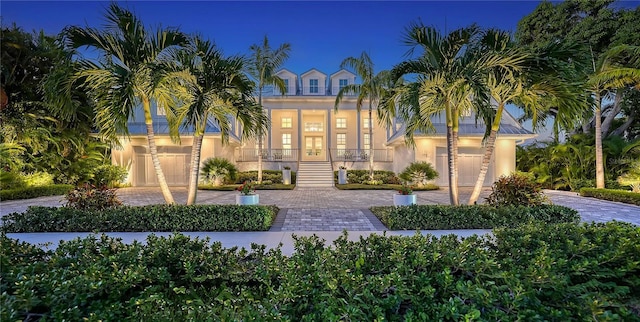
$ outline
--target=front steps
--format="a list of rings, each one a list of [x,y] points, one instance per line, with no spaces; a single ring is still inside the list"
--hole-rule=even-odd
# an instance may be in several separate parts
[[[317,187],[334,187],[334,176],[330,162],[300,162],[298,170],[296,174],[296,187],[304,188]]]

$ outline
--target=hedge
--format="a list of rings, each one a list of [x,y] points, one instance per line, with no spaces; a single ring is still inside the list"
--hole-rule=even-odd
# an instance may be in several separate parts
[[[14,189],[0,190],[0,200],[4,201],[8,200],[27,199],[35,198],[43,196],[50,196],[63,195],[75,187],[73,185],[61,184],[56,184],[52,185],[41,186],[22,188]]]
[[[534,221],[541,221],[547,223],[577,223],[581,219],[577,211],[570,208],[555,205],[525,206],[514,206],[494,207],[485,205],[463,206],[429,205],[396,206],[371,207],[370,209],[390,230],[435,230],[458,229],[490,229],[498,227],[514,227]]]
[[[352,183],[346,184],[335,184],[335,187],[340,190],[399,190],[402,185],[398,184],[390,184],[372,185]],[[440,190],[439,186],[432,184],[428,184],[423,187],[412,187],[412,191],[425,191]]]
[[[462,239],[452,235],[436,238],[432,236],[390,237],[375,235],[351,242],[344,234],[329,247],[316,237],[297,238],[293,255],[287,258],[278,250],[265,251],[264,246],[255,246],[250,251],[222,248],[219,242],[189,238],[179,234],[167,238],[151,236],[143,243],[125,244],[118,240],[101,236],[62,242],[55,251],[44,251],[38,247],[0,236],[2,270],[0,320],[7,321],[44,319],[58,321],[104,320],[109,321],[377,321],[640,321],[638,290],[640,283],[640,228],[619,221],[603,224],[542,224],[495,230],[492,236],[474,236]]]
[[[255,184],[255,190],[291,190],[295,189],[295,184],[291,184],[287,185],[280,183],[275,183],[271,184],[266,184],[261,185]],[[239,184],[218,186],[212,185],[200,184],[198,187],[199,190],[220,191],[234,191],[240,186]]]
[[[278,212],[278,208],[274,206],[203,205],[186,206],[182,205],[150,205],[148,206],[125,206],[97,211],[75,209],[64,207],[29,207],[25,213],[12,213],[2,218],[4,231],[9,232],[143,232],[204,231],[265,231],[269,229]]]
[[[263,176],[263,181],[270,181],[275,184],[279,184],[282,183],[282,170],[262,170]],[[247,181],[258,181],[258,171],[245,171],[243,172],[239,172],[237,175],[236,183],[241,184]],[[291,171],[291,183],[295,185],[296,181],[297,174],[295,171]]]
[[[591,197],[606,200],[639,205],[640,207],[640,193],[634,193],[636,192],[618,190],[606,189],[587,188],[580,189],[580,196]]]

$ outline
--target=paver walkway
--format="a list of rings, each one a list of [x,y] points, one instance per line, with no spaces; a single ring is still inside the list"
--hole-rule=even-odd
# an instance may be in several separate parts
[[[344,229],[351,231],[384,231],[384,226],[369,212],[368,207],[392,205],[395,191],[383,190],[338,190],[334,188],[326,188],[316,189],[309,188],[290,191],[264,190],[258,191],[261,204],[273,204],[278,206],[281,210],[271,231],[340,231]],[[560,191],[544,191],[554,203],[570,207],[579,211],[583,221],[605,222],[611,220],[626,221],[640,226],[640,207],[632,205],[581,197],[575,193]],[[117,190],[119,197],[126,205],[143,205],[163,203],[164,201],[158,188],[125,188]],[[62,196],[53,196],[26,200],[6,201],[0,202],[0,216],[14,212],[24,212],[30,205],[55,206],[62,206]],[[198,204],[234,204],[237,191],[199,191],[198,196]],[[418,204],[449,204],[448,190],[443,189],[436,191],[416,191]],[[176,187],[172,189],[176,203],[184,203],[186,199],[186,188]],[[471,192],[471,188],[460,188],[460,201],[467,200]],[[481,201],[490,193],[489,189],[485,189],[481,195]]]

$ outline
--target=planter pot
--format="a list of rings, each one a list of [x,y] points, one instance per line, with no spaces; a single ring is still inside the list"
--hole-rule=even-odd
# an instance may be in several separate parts
[[[282,180],[283,184],[287,185],[291,184],[291,172],[290,168],[289,170],[284,169],[286,170],[282,170]]]
[[[339,169],[338,174],[338,184],[346,184],[347,182],[347,170],[345,169]]]
[[[407,195],[395,194],[394,197],[394,205],[397,206],[406,206],[416,204],[416,196],[415,194]]]
[[[259,196],[258,194],[255,194],[251,195],[236,195],[236,204],[239,205],[257,205],[259,202]]]

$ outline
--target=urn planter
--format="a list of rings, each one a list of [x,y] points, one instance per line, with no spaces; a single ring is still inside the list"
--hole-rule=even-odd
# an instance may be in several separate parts
[[[345,169],[339,169],[338,174],[338,184],[346,184],[347,182],[347,170]]]
[[[236,195],[236,204],[239,205],[255,205],[259,204],[259,195],[257,194],[254,194],[250,195]]]
[[[283,169],[282,172],[282,180],[283,184],[288,185],[292,184],[291,183],[291,170],[289,169]]]
[[[394,205],[397,206],[406,206],[416,204],[416,196],[415,194],[407,195],[395,194],[394,197]]]

